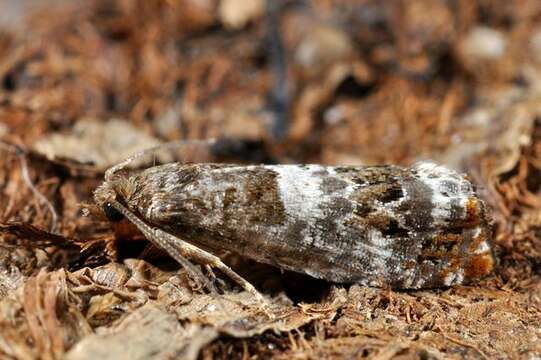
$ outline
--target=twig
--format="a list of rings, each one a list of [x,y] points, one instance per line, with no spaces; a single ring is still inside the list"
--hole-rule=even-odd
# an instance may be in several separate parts
[[[489,359],[489,356],[488,356],[480,349],[476,346],[472,344],[467,343],[448,335],[444,334],[442,329],[442,336],[446,339],[461,346],[470,348],[475,351],[479,353],[484,359]]]
[[[273,119],[271,131],[273,136],[277,139],[282,139],[287,133],[290,101],[289,96],[289,87],[287,73],[287,65],[286,52],[280,31],[280,14],[283,6],[282,1],[271,0],[267,0],[266,4],[267,34],[267,41],[269,45],[269,61],[271,70],[273,74],[273,80],[271,93],[269,94],[270,100],[270,104],[273,114]]]
[[[21,172],[23,180],[27,186],[32,192],[48,209],[51,214],[51,219],[50,232],[55,234],[56,230],[56,226],[58,219],[58,215],[52,204],[36,187],[33,183],[30,177],[28,169],[28,164],[26,158],[26,151],[22,147],[0,140],[0,148],[1,148],[16,155],[20,162],[21,168]]]

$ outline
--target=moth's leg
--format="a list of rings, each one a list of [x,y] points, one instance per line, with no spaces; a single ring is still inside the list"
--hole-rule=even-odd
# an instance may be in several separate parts
[[[158,156],[163,155],[167,156],[171,161],[184,162],[186,161],[187,154],[178,155],[178,151],[181,150],[188,152],[192,150],[193,154],[188,160],[191,162],[209,162],[211,147],[216,142],[215,139],[206,139],[204,140],[185,140],[173,141],[140,151],[129,157],[123,161],[107,169],[105,173],[105,180],[111,180],[117,172],[126,169],[135,169],[153,166]],[[207,158],[201,159],[196,159],[195,156]]]
[[[218,289],[215,285],[215,278],[211,276],[210,279],[187,259],[176,253],[175,256],[170,255],[186,270],[191,280],[193,280],[198,288],[195,288],[195,290],[199,290],[199,288],[206,288],[208,290],[213,294],[219,294]],[[144,252],[140,255],[144,258]],[[149,235],[145,234],[145,236],[151,236]],[[166,253],[170,254],[169,252]]]
[[[216,276],[211,266],[207,264],[205,267],[206,270],[209,275],[214,283],[219,283],[217,284],[223,287],[225,286],[225,282],[221,279],[216,277]]]
[[[144,234],[149,240],[157,245],[163,249],[176,261],[188,272],[190,276],[194,281],[199,282],[205,287],[213,294],[218,294],[218,292],[212,281],[211,281],[195,266],[185,257],[183,256],[181,252],[177,251],[166,241],[162,241],[161,239],[156,239],[161,235],[155,233],[162,230],[151,228],[151,232],[145,233]]]
[[[186,257],[206,266],[215,267],[242,287],[246,291],[252,295],[260,305],[260,309],[272,320],[276,317],[270,312],[268,303],[261,293],[249,282],[229,267],[218,257],[181,239],[166,232],[158,228],[151,228],[152,230],[149,240],[153,241],[163,247],[175,260],[179,253]]]
[[[216,268],[237,283],[245,290],[254,296],[260,303],[266,303],[266,301],[253,285],[246,280],[229,267],[218,257],[181,239],[161,230],[161,229],[153,228],[156,237],[160,237],[166,241],[169,247],[174,248],[184,256],[195,261],[195,262],[212,267]]]
[[[217,290],[213,283],[195,266],[187,259],[182,254],[182,252],[177,251],[170,240],[168,241],[166,237],[162,236],[162,233],[171,236],[171,235],[159,229],[151,227],[139,219],[122,205],[116,201],[110,203],[141,231],[146,238],[153,243],[164,250],[174,259],[187,271],[194,281],[198,281],[212,293],[217,294]]]
[[[168,254],[184,268],[188,272],[190,276],[194,281],[202,283],[202,286],[207,288],[212,294],[218,294],[218,291],[213,282],[209,280],[207,276],[206,276],[195,266],[187,259],[179,253],[172,251],[168,250],[164,248]]]
[[[186,259],[191,259],[203,265],[209,265],[218,269],[237,283],[244,289],[251,294],[260,302],[266,306],[266,302],[264,298],[253,285],[243,278],[222,262],[220,258],[214,255],[160,229],[148,225],[138,218],[121,204],[114,200],[110,203],[115,209],[121,213],[141,231],[145,236],[149,240],[166,251],[172,257],[187,269],[191,269],[206,280],[208,284],[208,279]]]

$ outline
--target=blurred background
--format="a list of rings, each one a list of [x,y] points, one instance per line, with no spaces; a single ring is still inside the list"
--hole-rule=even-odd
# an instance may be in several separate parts
[[[354,338],[352,347],[373,355],[399,334],[411,344],[398,347],[413,354],[435,354],[434,347],[474,357],[525,354],[539,352],[541,239],[541,0],[319,0],[315,1],[215,0],[24,0],[0,1],[0,138],[23,149],[28,159],[28,177],[13,155],[0,159],[0,205],[0,224],[16,221],[32,224],[41,229],[55,229],[64,239],[77,239],[86,250],[98,246],[77,264],[58,257],[45,263],[55,269],[67,261],[73,270],[118,259],[101,250],[115,248],[95,240],[118,238],[107,225],[80,217],[80,202],[90,202],[92,191],[101,181],[103,170],[138,150],[172,140],[220,138],[219,155],[229,161],[247,162],[351,164],[409,164],[422,159],[431,159],[468,174],[494,212],[494,250],[499,263],[498,272],[479,288],[431,294],[436,302],[449,295],[446,305],[426,305],[421,298],[415,305],[394,308],[393,296],[403,296],[401,305],[413,300],[405,294],[374,293],[360,302],[397,321],[394,330],[375,329],[377,320],[355,319],[358,329],[322,325],[327,334]],[[298,346],[312,356],[333,354],[331,343],[311,341],[309,346]],[[29,188],[28,178],[56,209],[56,218]],[[265,354],[293,355],[295,346],[283,344]],[[59,340],[62,355],[75,341]],[[240,344],[224,341],[217,353]],[[35,264],[23,272],[32,277],[40,267]],[[10,229],[16,239],[33,236]],[[378,344],[368,342],[370,336],[388,339]],[[439,308],[430,322],[427,308]],[[20,346],[35,355],[30,344]],[[453,317],[447,305],[462,316]],[[437,322],[439,331],[428,330]],[[264,351],[255,346],[248,352]]]

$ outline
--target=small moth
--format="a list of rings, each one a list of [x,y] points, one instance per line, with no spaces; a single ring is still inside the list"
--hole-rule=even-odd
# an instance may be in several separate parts
[[[204,276],[190,261],[217,268],[261,299],[254,287],[228,267],[213,252],[225,250],[265,263],[330,281],[400,289],[413,289],[439,287],[465,283],[489,274],[494,264],[491,248],[491,227],[486,205],[476,194],[473,186],[464,175],[430,162],[420,162],[409,168],[396,166],[252,165],[174,162],[134,171],[130,166],[144,154],[139,154],[109,169],[105,175],[105,181],[95,192],[95,200],[111,220],[129,219],[153,243],[162,248],[195,276],[200,278]]]

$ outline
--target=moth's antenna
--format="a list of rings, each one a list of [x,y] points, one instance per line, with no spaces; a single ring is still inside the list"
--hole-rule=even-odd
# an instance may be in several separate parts
[[[105,180],[109,181],[120,171],[127,168],[135,168],[155,165],[159,153],[166,152],[174,158],[178,158],[178,153],[174,155],[173,150],[178,149],[187,148],[190,146],[202,146],[198,155],[202,155],[204,149],[209,155],[211,146],[217,141],[214,139],[206,139],[204,140],[187,140],[173,141],[143,150],[129,157],[125,160],[107,169],[105,173]],[[147,157],[147,164],[144,160],[144,158],[149,155],[153,155],[153,159],[149,162]],[[175,159],[175,161],[185,162],[185,158]]]

